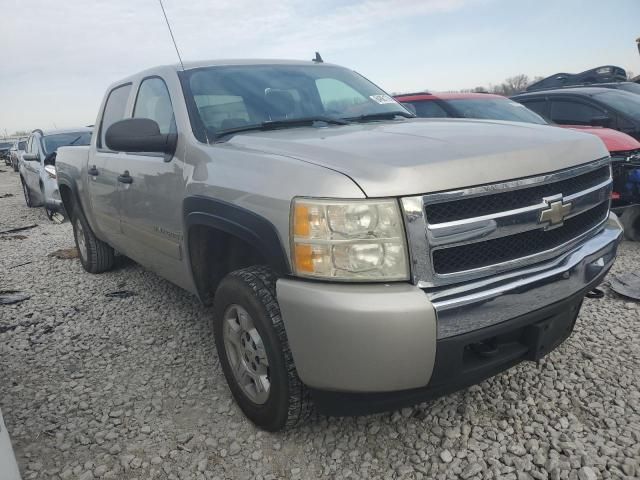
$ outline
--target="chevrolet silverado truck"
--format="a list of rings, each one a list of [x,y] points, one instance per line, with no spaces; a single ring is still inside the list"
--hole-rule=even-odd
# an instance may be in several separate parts
[[[421,402],[484,380],[524,360],[539,360],[571,334],[585,294],[599,284],[613,263],[623,230],[610,208],[612,185],[609,153],[597,136],[541,125],[470,119],[417,119],[381,89],[350,69],[319,62],[226,60],[154,68],[116,82],[105,92],[90,147],[63,147],[58,150],[57,172],[60,194],[71,219],[81,264],[90,273],[111,269],[117,251],[212,304],[213,330],[219,361],[232,394],[249,420],[272,432],[299,424],[315,409],[322,414],[347,415],[377,412]]]

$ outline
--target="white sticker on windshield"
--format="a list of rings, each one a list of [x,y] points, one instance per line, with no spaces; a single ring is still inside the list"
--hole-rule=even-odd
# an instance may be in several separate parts
[[[379,94],[381,95],[371,95],[370,97],[371,99],[379,104],[393,104],[397,103],[395,100],[388,95],[384,94]]]

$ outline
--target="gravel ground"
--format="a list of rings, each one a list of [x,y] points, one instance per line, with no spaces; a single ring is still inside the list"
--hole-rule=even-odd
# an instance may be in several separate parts
[[[42,210],[25,207],[17,175],[0,166],[0,230],[36,223],[38,227],[19,233],[27,238],[0,235],[0,288],[26,291],[33,296],[18,305],[0,306],[0,402],[24,479],[115,478],[119,479],[302,478],[456,478],[553,479],[640,478],[640,305],[621,299],[607,289],[604,300],[586,300],[572,338],[538,364],[526,363],[470,389],[412,408],[369,417],[337,419],[318,418],[299,429],[281,434],[262,433],[246,420],[230,398],[213,345],[209,311],[187,293],[129,261],[121,261],[114,271],[101,275],[85,274],[78,261],[48,257],[49,252],[74,246],[70,224],[49,223]],[[636,270],[640,267],[640,244],[624,243],[613,272]],[[130,289],[136,296],[108,299],[106,292]]]

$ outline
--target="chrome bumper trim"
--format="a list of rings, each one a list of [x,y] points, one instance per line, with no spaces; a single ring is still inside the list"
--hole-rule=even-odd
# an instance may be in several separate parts
[[[622,229],[614,213],[612,214],[603,230],[575,249],[552,261],[513,271],[501,275],[448,288],[426,292],[427,296],[434,306],[437,316],[437,339],[446,338],[476,330],[500,323],[562,300],[599,282],[612,265],[615,258],[618,244],[622,236]]]

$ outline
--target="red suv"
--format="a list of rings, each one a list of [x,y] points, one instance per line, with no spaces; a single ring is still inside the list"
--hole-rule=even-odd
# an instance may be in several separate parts
[[[397,95],[394,98],[423,118],[466,118],[511,121],[551,125],[548,121],[538,114],[521,104],[502,96],[485,93],[430,93],[423,92]],[[640,141],[622,132],[607,128],[575,125],[556,125],[562,128],[568,128],[596,135],[604,142],[612,157],[614,189],[612,196],[613,210],[620,215],[625,228],[625,234],[629,239],[640,240]]]

